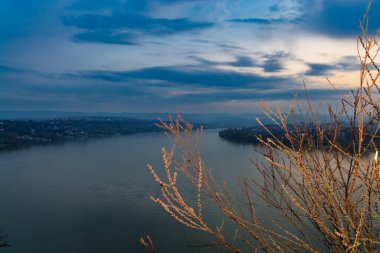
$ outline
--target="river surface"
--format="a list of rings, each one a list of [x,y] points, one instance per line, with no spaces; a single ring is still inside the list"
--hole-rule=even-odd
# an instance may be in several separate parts
[[[162,164],[160,154],[161,146],[171,146],[164,134],[157,133],[148,133],[45,146],[38,146],[0,153],[0,227],[12,243],[12,247],[0,251],[16,253],[95,253],[99,252],[110,253],[132,253],[145,252],[138,242],[140,236],[150,235],[154,242],[158,253],[201,252],[217,252],[217,250],[195,247],[211,241],[210,237],[201,232],[187,228],[173,220],[165,211],[150,200],[150,195],[159,196],[159,189],[146,166],[148,162],[159,170]],[[252,146],[234,144],[219,138],[217,130],[206,130],[204,137],[204,146],[202,153],[207,168],[211,169],[218,180],[227,180],[233,189],[238,189],[237,185],[241,179],[258,177],[249,160],[256,155]],[[205,206],[204,214],[211,224],[220,224],[223,220],[215,206]],[[226,227],[226,233],[233,236],[233,229]],[[192,187],[185,184],[184,189]]]

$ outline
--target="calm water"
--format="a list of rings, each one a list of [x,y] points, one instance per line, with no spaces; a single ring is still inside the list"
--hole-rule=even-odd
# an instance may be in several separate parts
[[[110,138],[24,149],[0,153],[0,226],[8,236],[13,246],[2,251],[12,253],[65,253],[69,252],[92,253],[100,252],[115,253],[145,252],[138,242],[140,236],[149,234],[154,241],[159,253],[198,252],[216,252],[209,249],[189,247],[207,242],[211,239],[201,232],[194,231],[176,223],[159,207],[149,200],[149,196],[158,195],[159,190],[146,166],[147,161],[157,168],[161,165],[160,148],[169,144],[164,134],[153,133]],[[240,179],[256,177],[249,159],[255,155],[252,147],[229,143],[219,138],[216,130],[208,130],[205,134],[203,154],[206,165],[221,179],[227,179],[233,187]],[[222,220],[215,207],[208,207],[207,217],[211,224],[220,224]],[[227,229],[227,233],[233,234],[233,230]]]

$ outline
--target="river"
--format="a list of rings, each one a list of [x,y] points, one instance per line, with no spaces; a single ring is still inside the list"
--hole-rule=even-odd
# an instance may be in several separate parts
[[[158,170],[162,164],[160,154],[161,146],[171,146],[164,134],[158,133],[146,133],[127,136],[123,136],[45,146],[37,146],[0,153],[0,227],[11,242],[13,246],[2,251],[12,253],[94,253],[101,252],[114,253],[118,252],[131,253],[145,252],[138,242],[140,236],[150,235],[156,245],[157,253],[200,252],[217,252],[213,249],[190,247],[204,244],[212,239],[204,233],[187,228],[173,220],[158,206],[149,199],[150,195],[159,196],[159,189],[145,165],[149,162]],[[247,145],[239,145],[220,139],[216,130],[206,130],[204,137],[204,146],[202,154],[207,168],[211,170],[218,180],[226,179],[231,186],[236,188],[240,180],[257,176],[249,160],[255,156],[254,147]],[[222,219],[216,208],[211,206],[204,211],[207,219],[216,224],[221,223]],[[226,233],[234,233],[227,230]]]

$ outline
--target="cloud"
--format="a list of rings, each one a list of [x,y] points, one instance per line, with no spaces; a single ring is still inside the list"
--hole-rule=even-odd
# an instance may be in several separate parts
[[[181,66],[173,66],[146,68],[127,71],[109,71],[95,70],[83,71],[51,76],[26,71],[17,73],[17,75],[10,75],[4,78],[6,84],[0,87],[0,98],[3,108],[41,108],[48,106],[53,110],[69,108],[79,110],[77,108],[97,110],[104,108],[111,110],[126,110],[126,108],[144,108],[149,110],[167,108],[179,108],[183,106],[191,107],[195,104],[205,106],[214,103],[226,103],[231,101],[286,100],[290,100],[300,91],[302,86],[290,77],[273,77],[216,69],[199,65],[183,65]],[[312,89],[308,91],[310,98],[325,100],[332,99],[339,95],[328,89]],[[3,66],[0,70],[13,72],[12,68]]]
[[[70,9],[77,10],[87,10],[85,11],[94,10],[98,10],[111,9],[115,11],[119,11],[128,12],[141,12],[145,11],[151,7],[152,3],[167,4],[173,4],[183,2],[195,2],[200,0],[157,0],[153,1],[147,0],[126,0],[128,1],[122,0],[75,0],[69,7]]]
[[[251,73],[250,74],[233,71],[222,70],[200,66],[168,66],[166,67],[156,67],[146,68],[130,71],[94,71],[80,72],[76,73],[77,77],[81,77],[86,79],[107,81],[112,82],[124,82],[136,80],[143,80],[147,83],[152,84],[167,85],[177,87],[185,86],[188,87],[206,87],[204,88],[216,87],[228,89],[233,89],[245,87],[249,87],[253,89],[262,90],[266,90],[276,88],[283,86],[287,87],[296,85],[293,79],[286,77],[277,77],[273,76],[269,77]]]
[[[360,69],[360,64],[357,56],[348,56],[344,57],[343,57],[336,62],[327,64],[323,63],[306,63],[309,68],[304,74],[304,75],[309,76],[323,76],[331,73],[334,71],[352,71]]]
[[[105,15],[93,14],[81,14],[83,15],[71,16],[66,16],[62,17],[63,24],[67,26],[74,26],[85,30],[85,32],[74,35],[74,40],[83,42],[83,41],[130,45],[136,43],[133,41],[124,39],[125,34],[143,34],[156,36],[161,35],[168,35],[205,29],[213,26],[213,24],[208,22],[193,21],[183,18],[177,19],[155,18],[146,17],[146,16],[126,14]]]
[[[175,19],[153,18],[137,15],[126,15],[128,14],[115,15],[83,14],[78,16],[66,16],[62,18],[65,25],[71,26],[75,26],[79,28],[90,30],[117,30],[126,29],[136,31],[146,32],[153,35],[171,34],[174,33],[190,31],[212,27],[212,23],[191,21],[187,19]]]
[[[325,75],[333,70],[334,66],[329,64],[311,63],[308,64],[309,70],[304,73],[304,75],[309,76],[321,76]]]
[[[229,63],[229,65],[237,67],[253,67],[257,66],[257,64],[251,57],[245,56],[236,56],[236,60],[232,62]]]
[[[222,65],[237,67],[256,67],[258,66],[254,59],[248,56],[236,55],[235,60],[231,61],[215,61],[206,59],[201,57],[193,56],[187,57],[195,60],[199,63],[206,66],[206,67],[215,66],[224,66]]]
[[[320,8],[308,8],[311,4],[312,0],[303,1],[303,6],[305,13],[300,19],[299,25],[305,29],[311,31],[326,34],[335,37],[352,37],[361,34],[359,23],[362,19],[368,3],[368,1],[340,1],[322,0]],[[377,17],[377,11],[380,7],[379,1],[373,1],[373,2],[369,16],[369,30],[372,31],[380,27],[380,21]]]
[[[295,1],[280,1],[269,8],[270,14],[266,18],[257,17],[238,19],[240,18],[227,20],[228,22],[252,24],[263,25],[278,25],[290,23],[310,32],[325,34],[334,37],[352,37],[362,33],[358,25],[362,19],[367,7],[368,1],[346,0],[322,0],[318,1],[312,0],[299,0]],[[371,9],[369,13],[369,30],[373,32],[380,27],[380,19],[377,18],[377,11],[380,7],[380,1],[373,1]]]
[[[118,83],[102,82],[88,81],[77,78],[68,79],[64,74],[44,75],[38,72],[28,71],[18,72],[17,75],[8,75],[4,76],[4,82],[2,86],[0,86],[0,97],[6,98],[20,98],[40,100],[51,99],[61,99],[71,100],[71,102],[76,103],[76,100],[91,100],[96,99],[101,100],[113,97],[141,97],[149,94],[148,90],[140,87],[134,83]]]
[[[77,42],[98,43],[112,44],[129,45],[137,45],[137,43],[134,38],[135,37],[128,34],[119,33],[114,33],[111,31],[106,30],[100,31],[102,30],[98,31],[90,32],[85,32],[76,34],[72,36],[73,41]]]
[[[20,70],[19,69],[7,66],[1,65],[0,66],[0,73],[16,73]]]
[[[99,84],[83,85],[76,83],[66,87],[51,85],[43,86],[29,83],[23,87],[20,84],[18,88],[13,89],[12,87],[5,92],[0,92],[1,103],[4,109],[11,105],[15,108],[21,107],[36,108],[36,107],[43,108],[47,106],[53,110],[70,108],[73,109],[83,108],[86,110],[99,110],[100,106],[114,106],[119,110],[130,110],[130,108],[145,108],[150,110],[154,109],[159,111],[163,108],[180,108],[184,106],[200,105],[205,106],[215,103],[224,103],[232,101],[249,101],[270,100],[292,100],[296,94],[302,93],[301,89],[296,87],[290,87],[287,89],[276,89],[264,91],[251,88],[245,88],[237,90],[231,89],[200,89],[194,88],[188,92],[183,93],[179,92],[171,92],[171,88],[163,89],[149,89],[145,87],[133,87],[127,84],[119,85]],[[310,99],[327,100],[333,99],[339,96],[338,92],[328,89],[312,89],[307,91]]]
[[[271,60],[266,60],[264,64],[262,66],[264,71],[269,73],[278,72],[282,70],[283,69],[283,65],[280,59],[269,59]]]
[[[20,68],[3,65],[0,65],[0,74],[22,74],[33,73],[37,73],[36,71]]]
[[[288,53],[281,51],[277,51],[277,52],[270,54],[268,54],[264,55],[264,62],[261,66],[265,72],[271,73],[276,72],[278,72],[284,69],[284,60],[291,58],[291,55]]]
[[[273,90],[269,92],[252,92],[252,90],[248,89],[241,90],[240,92],[232,91],[225,91],[214,93],[210,93],[190,94],[179,95],[174,98],[172,102],[184,103],[188,104],[199,103],[210,103],[232,101],[244,101],[273,100],[292,100],[297,94],[300,99],[304,98],[304,94],[302,90],[294,88],[286,90],[279,89]],[[309,89],[307,91],[309,99],[318,100],[328,100],[335,99],[341,96],[341,94],[349,93],[349,90],[339,90],[339,92],[331,89]]]
[[[294,56],[289,53],[282,51],[278,51],[269,54],[265,53],[260,53],[258,59],[253,58],[249,56],[235,55],[235,60],[231,61],[214,61],[202,58],[203,57],[195,57],[193,56],[188,58],[194,59],[198,62],[204,65],[209,66],[223,66],[223,65],[235,67],[257,67],[262,68],[265,72],[269,73],[273,73],[278,72],[284,69],[284,62],[290,59],[294,59]]]
[[[361,68],[361,65],[358,56],[344,56],[346,57],[342,57],[335,65],[336,66],[338,70],[343,70],[350,71],[357,70]]]
[[[47,8],[54,4],[53,1],[36,0],[22,1],[12,1],[2,0],[0,3],[0,47],[2,43],[8,43],[17,38],[25,36],[30,34],[29,26],[34,23],[35,19],[38,19],[39,15],[45,14]]]
[[[83,11],[84,10],[88,11],[91,10],[91,11],[96,10],[100,10],[105,9],[114,8],[119,5],[120,7],[121,1],[119,0],[77,0],[70,5],[69,8],[73,10],[79,10]]]
[[[246,18],[244,19],[231,19],[227,20],[228,22],[239,23],[257,24],[264,25],[278,24],[285,23],[290,23],[294,22],[294,21],[286,19],[275,19],[257,18]]]

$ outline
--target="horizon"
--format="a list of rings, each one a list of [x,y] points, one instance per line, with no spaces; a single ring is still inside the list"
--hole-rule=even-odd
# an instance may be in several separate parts
[[[350,0],[297,0],[264,1],[230,0],[223,1],[147,0],[56,0],[52,1],[34,0],[22,3],[6,0],[1,3],[0,76],[3,84],[0,88],[0,111],[54,111],[84,113],[161,113],[171,112],[192,113],[222,113],[235,114],[254,113],[260,109],[260,102],[286,107],[298,92],[302,92],[304,80],[313,103],[330,103],[358,86],[360,64],[356,51],[356,36],[360,34],[359,22],[366,8],[366,2]],[[380,27],[379,19],[371,19],[379,5],[379,1],[373,1],[369,28]],[[339,90],[335,92],[326,79],[326,75]]]
[[[129,118],[139,120],[155,120],[159,119],[168,120],[170,116],[176,117],[179,113],[167,112],[119,112],[115,113],[111,112],[83,112],[71,111],[73,112],[65,111],[0,111],[0,120],[22,120],[55,119],[78,118],[86,117],[93,118],[100,118],[104,117],[117,118]],[[262,113],[242,113],[238,114],[228,113],[180,113],[182,117],[183,117],[187,120],[195,122],[203,122],[219,120],[223,121],[235,119],[241,119],[248,122],[255,121],[255,117],[263,115]]]

